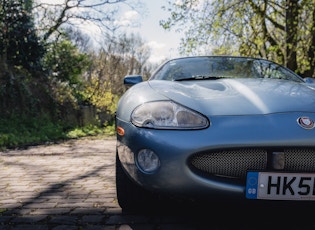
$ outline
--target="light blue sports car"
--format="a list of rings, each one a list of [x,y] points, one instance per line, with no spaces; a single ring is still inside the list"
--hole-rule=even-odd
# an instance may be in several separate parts
[[[116,183],[118,203],[123,210],[133,210],[149,208],[161,197],[171,197],[183,199],[206,201],[234,200],[244,202],[262,202],[266,201],[295,202],[302,200],[315,201],[315,90],[314,83],[305,80],[287,68],[267,60],[248,57],[220,56],[196,56],[172,59],[161,65],[146,82],[140,75],[125,76],[124,83],[130,87],[120,99],[116,113],[117,143],[116,166]]]

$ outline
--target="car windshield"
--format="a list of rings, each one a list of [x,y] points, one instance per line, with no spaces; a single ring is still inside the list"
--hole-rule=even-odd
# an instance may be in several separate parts
[[[268,60],[243,57],[219,56],[212,56],[208,57],[190,57],[174,59],[167,62],[160,67],[152,76],[149,80],[161,80],[178,81],[199,80],[210,79],[214,80],[224,78],[267,78],[289,80],[300,82],[303,82],[302,78],[300,77],[292,71],[282,66]]]

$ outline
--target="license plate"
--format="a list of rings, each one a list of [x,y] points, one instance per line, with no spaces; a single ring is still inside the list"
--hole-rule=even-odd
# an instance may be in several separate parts
[[[287,173],[265,172],[247,172],[246,189],[246,199],[256,199],[279,200],[315,200],[315,174],[309,173]]]

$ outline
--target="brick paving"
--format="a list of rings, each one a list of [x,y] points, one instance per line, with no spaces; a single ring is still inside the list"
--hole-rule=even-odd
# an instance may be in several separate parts
[[[163,215],[124,215],[117,202],[115,186],[115,149],[116,141],[113,137],[106,139],[86,139],[72,140],[57,144],[35,146],[22,150],[13,150],[0,152],[0,230],[81,230],[118,229],[122,230],[137,229],[182,229],[195,228],[195,225],[187,225],[184,218],[176,215],[171,217]]]
[[[221,207],[220,211],[210,207],[206,209],[197,206],[185,215],[178,215],[177,211],[165,212],[171,208],[165,205],[165,210],[158,210],[159,214],[151,215],[147,214],[131,215],[123,214],[117,202],[115,187],[115,149],[116,141],[113,137],[106,139],[86,139],[72,140],[57,144],[50,144],[30,147],[24,150],[13,150],[0,152],[0,230],[98,230],[105,229],[112,230],[116,229],[125,230],[133,229],[138,230],[157,229],[161,230],[186,229],[257,229],[257,226],[266,226],[270,229],[275,226],[273,222],[265,218],[260,219],[266,225],[247,223],[248,218],[244,214],[244,221],[238,221],[240,213],[231,212],[231,216],[226,215],[230,207]],[[303,224],[303,229],[315,229],[313,222],[305,227]],[[224,217],[227,221],[215,217],[214,213]],[[293,223],[294,229],[299,229]]]
[[[116,229],[116,223],[112,222],[110,217],[122,213],[116,199],[114,162],[115,144],[115,139],[101,140],[73,140],[58,144],[31,147],[25,150],[13,150],[0,153],[0,229],[69,229],[70,225],[72,229],[100,229],[95,227],[103,227],[107,229]]]

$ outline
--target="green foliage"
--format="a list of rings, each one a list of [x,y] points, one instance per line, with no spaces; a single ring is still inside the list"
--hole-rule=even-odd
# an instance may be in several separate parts
[[[108,125],[104,127],[100,127],[93,125],[88,125],[84,127],[78,127],[68,132],[67,135],[68,138],[78,138],[90,136],[111,136],[115,135],[115,128],[113,123],[112,125]]]
[[[90,59],[88,55],[80,52],[78,48],[72,44],[70,40],[64,39],[50,44],[46,54],[43,60],[43,65],[49,77],[51,85],[51,90],[52,96],[54,100],[58,106],[58,111],[62,116],[69,111],[73,111],[78,109],[82,103],[92,104],[82,98],[82,93],[85,89],[81,87],[84,81],[82,76],[83,74],[90,64]]]
[[[69,14],[59,16],[55,11],[48,8],[54,4],[41,4],[33,8],[33,0],[0,0],[0,112],[0,149],[9,148],[15,148],[57,141],[65,139],[99,135],[115,135],[115,128],[112,123],[118,100],[125,90],[122,79],[125,75],[137,73],[146,76],[150,76],[150,69],[145,64],[149,57],[150,51],[144,44],[140,37],[135,36],[107,37],[102,41],[104,45],[100,51],[95,50],[89,52],[87,40],[83,36],[60,29],[62,25],[66,24]],[[39,15],[48,16],[43,21],[37,20],[37,26],[32,18]],[[43,28],[38,25],[46,22],[53,18],[57,19]],[[69,10],[68,5],[59,4],[60,12]],[[93,108],[90,113],[86,114],[87,110],[81,108]],[[53,13],[56,17],[51,18]]]
[[[88,101],[93,105],[94,105],[102,111],[107,111],[113,114],[116,110],[116,106],[119,98],[119,96],[112,93],[110,83],[106,82],[100,82],[99,79],[95,78],[96,77],[91,77],[89,83],[85,84],[84,91],[81,92],[83,101]]]
[[[175,29],[185,34],[185,38],[182,39],[181,46],[181,53],[185,55],[194,54],[206,55],[211,54],[239,55],[261,57],[275,61],[286,66],[299,74],[310,77],[315,76],[315,26],[314,22],[315,18],[315,7],[314,0],[296,1],[297,0],[277,1],[244,1],[232,0],[228,1],[224,0],[211,1],[195,0],[185,0],[177,2],[169,1],[169,7],[164,9],[169,11],[170,15],[168,19],[159,22],[166,29]]]
[[[34,145],[46,142],[49,142],[58,140],[66,138],[66,133],[64,132],[63,127],[61,123],[57,123],[50,119],[48,115],[32,116],[14,114],[8,117],[0,119],[0,148],[13,148],[26,145]]]
[[[0,210],[0,214],[5,212],[9,209],[4,208],[1,208]]]
[[[33,74],[29,73],[26,69],[14,67],[12,68],[8,67],[7,71],[0,73],[0,110],[2,111],[1,116],[6,116],[10,114],[18,113],[29,114],[36,114],[44,112],[53,115],[53,111],[55,108],[51,93],[50,85],[48,80],[43,77],[35,77],[35,80]]]
[[[31,72],[34,72],[34,70],[40,70],[41,66],[40,61],[45,52],[43,44],[40,44],[38,36],[36,34],[32,16],[30,9],[31,9],[32,1],[25,2],[24,0],[10,0],[8,1],[1,1],[0,8],[0,55],[2,59],[6,61],[10,64],[14,66],[21,66]]]
[[[38,117],[23,115],[14,114],[9,117],[0,119],[0,151],[5,149],[27,147],[25,146],[35,145],[54,142],[62,140],[85,137],[98,136],[106,137],[115,135],[115,125],[109,123],[104,126],[89,125],[82,127],[69,128],[68,125],[60,121],[56,121],[52,120],[49,116],[45,115],[39,115]]]
[[[75,85],[81,83],[80,78],[81,74],[87,69],[90,64],[90,61],[88,55],[79,52],[78,48],[73,45],[70,40],[63,40],[58,42],[50,44],[50,45],[44,58],[44,65],[45,69],[49,72],[49,74],[63,82],[67,82],[70,85]]]

